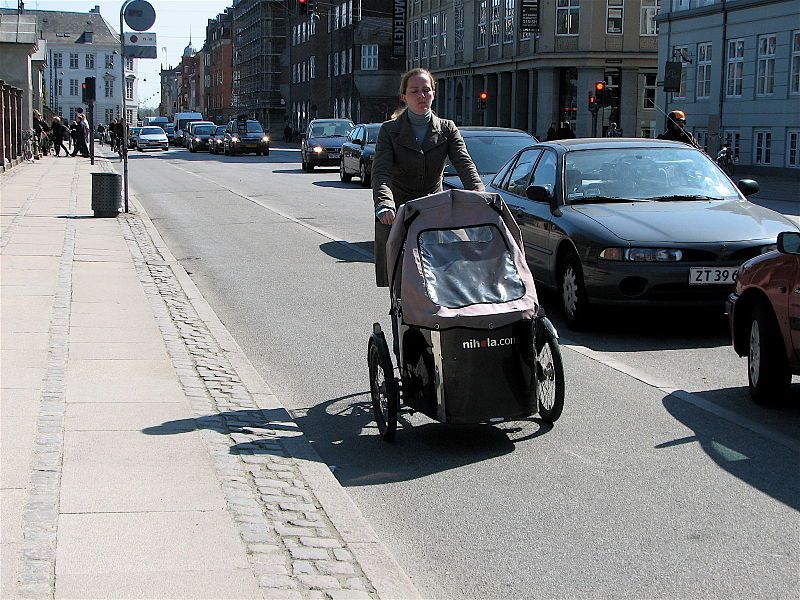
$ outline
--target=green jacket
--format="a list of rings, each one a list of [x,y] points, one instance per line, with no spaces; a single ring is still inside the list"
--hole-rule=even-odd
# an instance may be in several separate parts
[[[410,122],[404,112],[398,118],[384,123],[379,132],[371,175],[374,203],[376,208],[384,206],[394,209],[407,201],[442,191],[443,174],[445,163],[448,158],[457,171],[466,190],[476,190],[482,183],[478,173],[469,155],[462,137],[453,121],[441,119],[434,114],[421,148],[415,138]]]

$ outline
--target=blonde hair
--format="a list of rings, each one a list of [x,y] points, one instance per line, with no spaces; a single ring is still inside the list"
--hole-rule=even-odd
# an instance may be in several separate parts
[[[422,68],[414,68],[403,74],[400,81],[399,94],[401,95],[405,94],[407,89],[409,80],[414,76],[423,75],[429,77],[431,89],[435,91],[436,87],[436,80],[432,73],[426,69]],[[406,108],[407,108],[405,104],[402,100],[400,105],[391,116],[392,120],[396,119],[405,112]]]

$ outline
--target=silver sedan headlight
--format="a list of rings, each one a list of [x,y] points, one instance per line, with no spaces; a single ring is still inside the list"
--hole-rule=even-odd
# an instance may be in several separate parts
[[[600,252],[600,258],[611,261],[652,262],[677,262],[682,260],[682,251],[678,249],[644,248],[607,248]]]

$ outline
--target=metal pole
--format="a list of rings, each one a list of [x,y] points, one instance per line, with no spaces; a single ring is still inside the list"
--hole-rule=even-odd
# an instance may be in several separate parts
[[[130,0],[126,0],[120,8],[120,29],[119,33],[120,37],[120,49],[122,80],[121,84],[122,106],[123,132],[122,140],[123,172],[124,208],[125,213],[129,212],[128,164],[127,150],[128,124],[127,120],[126,101],[125,57],[123,19],[124,11]]]
[[[90,164],[94,165],[95,158],[94,145],[94,110],[95,102],[89,102],[87,107],[89,116],[90,142]]]

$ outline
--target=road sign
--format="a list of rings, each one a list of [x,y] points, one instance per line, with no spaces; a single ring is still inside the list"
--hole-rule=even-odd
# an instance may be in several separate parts
[[[155,33],[126,32],[124,35],[125,51],[125,56],[132,58],[157,58],[157,42]]]
[[[152,27],[155,21],[156,15],[154,8],[147,0],[132,0],[125,5],[123,14],[125,22],[132,29],[136,31],[144,31]]]
[[[525,33],[537,33],[539,30],[539,0],[521,0],[521,15],[520,30]]]

